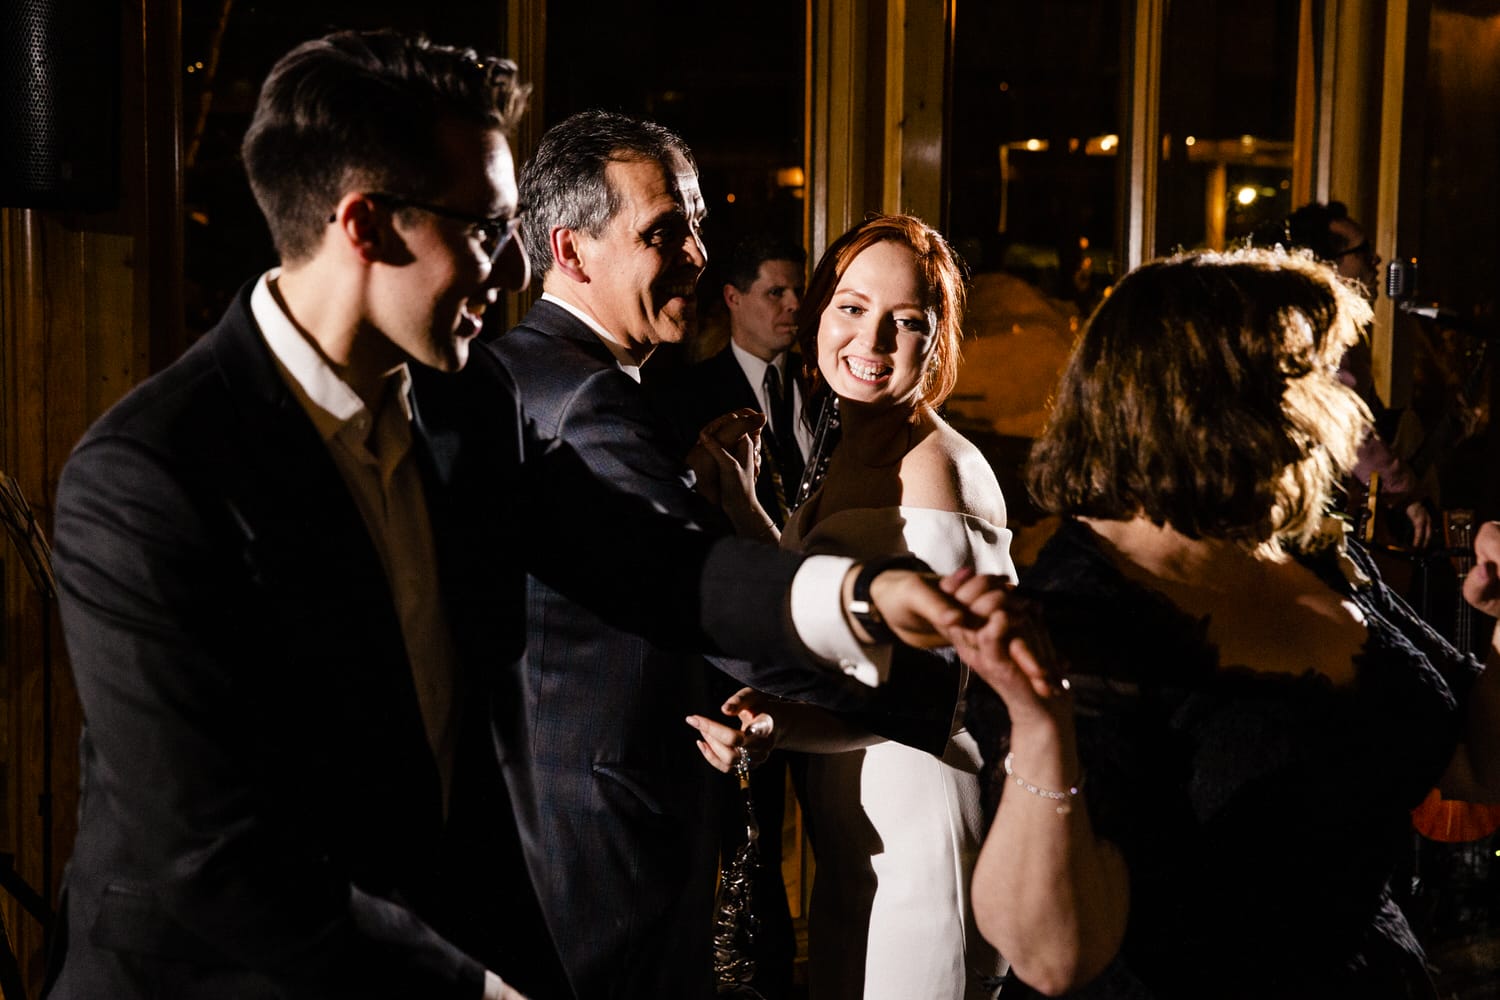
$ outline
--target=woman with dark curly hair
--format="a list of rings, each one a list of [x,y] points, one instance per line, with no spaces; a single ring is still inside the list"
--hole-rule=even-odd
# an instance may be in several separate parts
[[[1495,797],[1495,699],[1477,661],[1457,654],[1382,584],[1372,564],[1329,512],[1331,496],[1369,424],[1364,404],[1336,378],[1338,361],[1368,320],[1369,305],[1321,263],[1274,250],[1189,254],[1147,264],[1124,278],[1093,316],[1061,379],[1049,425],[1034,449],[1029,481],[1039,505],[1065,519],[1028,574],[1021,600],[1011,596],[964,653],[1009,710],[1009,737],[979,735],[991,765],[994,818],[973,882],[980,929],[1011,961],[1015,992],[1082,997],[1434,997],[1420,948],[1392,898],[1389,880],[1411,837],[1409,812],[1435,784],[1453,796]]]

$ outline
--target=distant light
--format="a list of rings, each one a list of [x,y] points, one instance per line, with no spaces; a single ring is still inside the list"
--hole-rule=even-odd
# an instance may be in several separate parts
[[[1189,135],[1184,140],[1185,145],[1190,147],[1195,145],[1197,141],[1195,136]]]
[[[778,187],[787,188],[801,188],[805,186],[805,174],[801,166],[779,168],[776,172],[775,180]]]
[[[186,72],[191,74],[195,72],[195,67],[193,64],[189,64],[186,68]]]
[[[1068,141],[1068,151],[1072,153],[1077,151],[1080,145],[1080,141],[1076,138],[1070,138]]]
[[[1078,244],[1080,249],[1087,250],[1090,245],[1088,238],[1085,236],[1079,238]]]
[[[1042,150],[1045,146],[1042,140],[1033,138],[1027,140],[1025,143],[1025,148],[1029,151],[1033,152]]]
[[[199,225],[207,226],[209,223],[209,218],[207,214],[200,210],[193,210],[188,216],[191,221]]]
[[[194,64],[197,69],[201,70],[205,67],[202,61],[198,61]]]
[[[1255,138],[1251,135],[1245,134],[1240,137],[1240,142],[1242,146],[1249,147],[1253,146],[1255,143]]]
[[[1290,180],[1282,180],[1279,185],[1281,190],[1285,190],[1289,189],[1290,185]]]
[[[733,192],[726,194],[726,201],[732,205],[736,200],[736,196]]]
[[[1243,206],[1248,206],[1255,202],[1259,196],[1259,192],[1253,187],[1247,185],[1241,187],[1236,191],[1235,198],[1238,203]]]
[[[1010,87],[1009,83],[1005,81],[1001,81],[998,86],[998,89],[1002,92],[1007,92]]]
[[[1112,156],[1117,155],[1117,149],[1119,145],[1119,136],[1115,134],[1106,134],[1091,137],[1087,139],[1084,149],[1085,155],[1094,156]]]

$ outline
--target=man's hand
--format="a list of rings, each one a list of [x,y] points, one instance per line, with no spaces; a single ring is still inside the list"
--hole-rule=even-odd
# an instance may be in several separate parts
[[[1490,521],[1481,526],[1476,536],[1474,546],[1475,564],[1464,580],[1462,590],[1464,599],[1479,611],[1492,617],[1500,617],[1500,522]]]
[[[1412,535],[1411,544],[1413,548],[1426,548],[1433,537],[1433,520],[1430,512],[1425,502],[1417,501],[1406,506],[1404,511],[1412,529]]]
[[[870,583],[870,598],[880,618],[902,643],[919,648],[932,648],[951,645],[954,630],[964,627],[978,627],[980,621],[969,613],[965,606],[943,589],[943,579],[934,574],[905,569],[892,568],[878,574]],[[860,568],[856,564],[845,579],[844,594],[846,608],[853,593],[853,582]],[[855,622],[855,632],[862,642],[872,640]],[[961,571],[966,579],[973,574],[969,571]]]

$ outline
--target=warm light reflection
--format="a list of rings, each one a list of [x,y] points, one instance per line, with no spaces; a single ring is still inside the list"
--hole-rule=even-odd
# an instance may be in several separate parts
[[[1087,140],[1085,151],[1086,155],[1114,155],[1117,151],[1119,143],[1119,136],[1115,134],[1108,134],[1100,136],[1095,136]]]
[[[1236,201],[1243,206],[1248,206],[1255,202],[1259,196],[1259,192],[1253,187],[1247,185],[1237,189],[1235,196]]]
[[[1026,141],[1025,146],[1026,149],[1033,152],[1042,150],[1045,146],[1044,142],[1041,140],[1033,138]]]
[[[1184,140],[1185,145],[1190,147],[1196,144],[1197,140],[1195,136],[1189,135]]]
[[[778,187],[787,188],[800,188],[805,186],[805,175],[801,165],[777,169],[775,179]]]

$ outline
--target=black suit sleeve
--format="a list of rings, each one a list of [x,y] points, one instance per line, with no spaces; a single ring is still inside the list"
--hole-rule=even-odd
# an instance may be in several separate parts
[[[141,886],[107,885],[97,936],[113,912],[116,931],[150,950],[174,935],[211,965],[243,967],[271,979],[283,996],[440,997],[479,1000],[484,969],[433,933],[410,909],[350,882],[300,811],[278,795],[293,780],[294,754],[281,757],[265,748],[299,740],[269,698],[249,697],[266,665],[245,648],[247,571],[223,527],[223,502],[174,472],[168,461],[131,439],[95,438],[74,455],[64,471],[57,500],[55,559],[64,632],[85,716],[83,824],[94,838],[72,864],[137,875]],[[283,699],[298,699],[299,690],[284,690]]]

